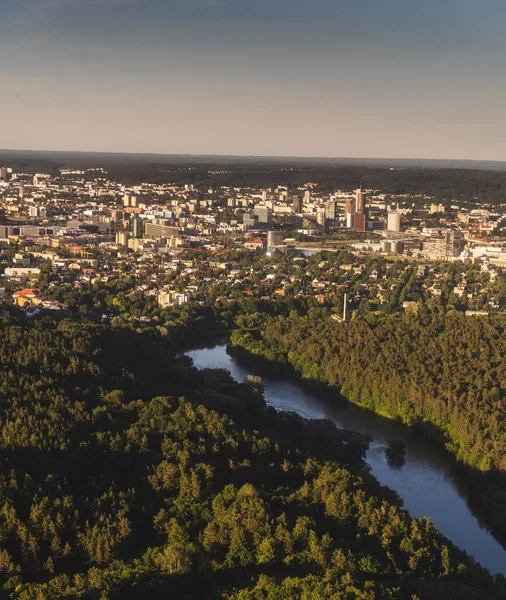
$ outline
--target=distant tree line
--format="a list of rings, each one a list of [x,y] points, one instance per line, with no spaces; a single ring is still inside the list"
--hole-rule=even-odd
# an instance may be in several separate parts
[[[231,158],[210,160],[203,157],[186,160],[182,157],[175,157],[173,161],[161,162],[160,157],[156,162],[148,156],[139,155],[137,160],[129,155],[94,155],[74,153],[65,157],[49,153],[35,157],[7,154],[3,157],[0,152],[0,163],[13,167],[15,171],[33,173],[40,172],[58,175],[60,167],[69,166],[74,168],[105,167],[111,179],[127,185],[146,183],[158,184],[171,183],[178,185],[192,184],[201,190],[218,186],[265,188],[281,185],[293,190],[309,182],[318,183],[318,191],[329,192],[337,189],[351,191],[360,186],[382,193],[408,196],[426,194],[438,200],[477,201],[494,204],[504,203],[506,199],[506,171],[450,168],[425,168],[408,167],[396,169],[369,166],[333,165],[311,161],[261,159],[248,161]],[[95,177],[91,172],[86,178]]]

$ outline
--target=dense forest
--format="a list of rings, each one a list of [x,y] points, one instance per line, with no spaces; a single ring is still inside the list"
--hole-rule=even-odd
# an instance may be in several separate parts
[[[329,421],[307,421],[291,413],[278,413],[263,402],[261,381],[253,377],[239,384],[224,370],[196,370],[189,359],[176,355],[171,339],[99,324],[41,319],[29,325],[4,322],[0,328],[0,597],[26,600],[62,598],[225,598],[229,599],[296,598],[498,599],[506,597],[504,577],[494,579],[442,536],[428,520],[410,518],[394,493],[378,485],[363,465],[367,440],[350,432],[338,431]]]
[[[294,311],[288,316],[251,315],[238,317],[235,321],[242,327],[232,334],[232,343],[250,353],[276,362],[290,365],[296,373],[304,378],[327,384],[351,401],[420,428],[442,441],[461,463],[466,465],[474,496],[483,504],[491,523],[504,534],[506,529],[506,412],[504,399],[506,394],[505,337],[506,324],[503,317],[471,318],[455,311],[436,313],[424,308],[419,314],[389,315],[378,313],[357,314],[350,322],[336,323],[326,309],[312,309],[304,317]],[[245,330],[248,323],[256,325],[254,331]]]
[[[221,164],[199,165],[190,164],[177,166],[167,165],[114,166],[108,169],[110,176],[118,182],[136,184],[143,182],[184,184],[191,183],[200,188],[206,189],[210,186],[251,187],[275,187],[282,184],[292,190],[309,182],[318,183],[318,190],[322,192],[330,192],[338,189],[351,191],[362,185],[367,189],[373,189],[380,193],[409,195],[426,194],[440,200],[448,199],[470,201],[476,198],[483,202],[504,203],[506,196],[506,172],[500,172],[454,169],[405,169],[371,168],[355,166],[342,166],[300,165],[288,167],[284,165],[268,164],[238,165],[233,163],[225,166]]]

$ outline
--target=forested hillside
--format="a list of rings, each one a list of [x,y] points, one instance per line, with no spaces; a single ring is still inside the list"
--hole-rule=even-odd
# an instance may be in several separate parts
[[[364,468],[365,439],[337,430],[330,422],[307,422],[295,415],[278,413],[264,404],[258,379],[238,384],[224,371],[196,371],[187,358],[176,358],[166,340],[106,326],[41,320],[29,326],[3,324],[0,328],[0,596],[19,599],[72,598],[310,598],[421,598],[498,599],[506,597],[503,577],[495,580],[440,535],[427,520],[415,520],[402,510],[394,494],[376,484]]]
[[[116,180],[133,184],[144,182],[177,184],[190,182],[196,186],[206,190],[210,186],[252,187],[257,188],[284,185],[290,188],[296,188],[308,182],[318,183],[318,191],[331,191],[338,189],[351,191],[362,185],[367,189],[373,189],[385,194],[404,194],[408,195],[427,194],[435,198],[471,201],[477,198],[484,202],[499,203],[503,202],[506,194],[506,176],[505,172],[482,171],[467,169],[439,169],[433,168],[419,169],[415,168],[395,169],[372,167],[332,165],[292,165],[258,162],[246,165],[232,162],[228,164],[198,164],[192,163],[177,165],[146,164],[135,166],[114,166],[109,169],[110,176]]]
[[[419,314],[395,315],[367,314],[346,323],[335,323],[327,310],[312,309],[306,317],[293,312],[289,317],[265,317],[262,332],[235,331],[232,337],[233,343],[268,359],[290,364],[301,377],[329,384],[349,400],[376,411],[399,419],[408,424],[421,426],[428,432],[446,442],[448,449],[462,462],[469,466],[471,479],[492,523],[502,531],[506,531],[506,491],[504,477],[506,470],[506,368],[504,357],[506,353],[505,322],[502,317],[470,318],[454,311],[441,315],[424,310]]]

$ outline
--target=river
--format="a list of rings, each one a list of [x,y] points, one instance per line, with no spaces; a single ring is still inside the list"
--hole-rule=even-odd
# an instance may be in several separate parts
[[[306,418],[329,418],[339,427],[366,434],[372,438],[366,458],[372,473],[381,483],[397,491],[403,500],[405,508],[416,517],[429,517],[442,533],[493,573],[506,574],[506,551],[495,539],[476,513],[472,511],[466,500],[465,483],[459,479],[452,459],[433,441],[397,422],[384,418],[350,403],[331,403],[306,390],[294,380],[262,374],[251,367],[243,365],[226,353],[226,344],[186,352],[198,368],[224,368],[229,370],[234,379],[241,381],[249,374],[261,375],[265,388],[264,394],[267,403],[280,410],[294,411]],[[392,466],[385,458],[384,451],[390,438],[404,439],[406,446],[406,461],[402,467]]]

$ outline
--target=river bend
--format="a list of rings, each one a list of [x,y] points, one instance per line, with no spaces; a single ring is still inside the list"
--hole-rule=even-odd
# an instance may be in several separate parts
[[[226,353],[226,344],[186,352],[197,368],[224,368],[229,370],[233,378],[240,382],[249,374],[261,375],[265,387],[264,394],[267,403],[280,410],[294,411],[306,418],[329,418],[339,427],[366,434],[372,438],[366,459],[374,476],[383,484],[397,491],[403,500],[405,508],[415,517],[429,517],[442,533],[493,573],[506,574],[506,552],[495,539],[477,514],[472,511],[466,500],[466,486],[459,478],[452,459],[433,441],[397,422],[384,418],[350,403],[331,403],[304,389],[297,381],[260,373],[252,367],[245,366]],[[390,438],[404,439],[406,446],[406,461],[402,467],[393,466],[385,458],[384,451]]]

